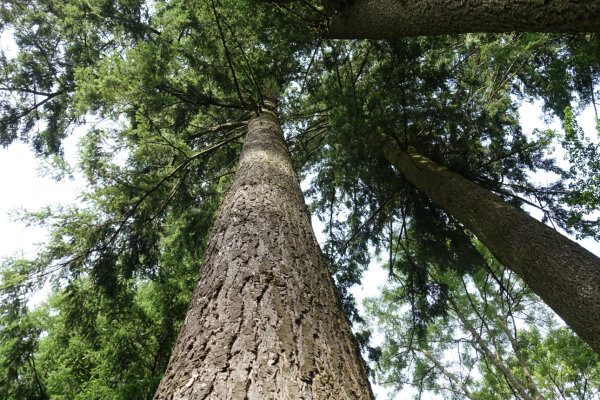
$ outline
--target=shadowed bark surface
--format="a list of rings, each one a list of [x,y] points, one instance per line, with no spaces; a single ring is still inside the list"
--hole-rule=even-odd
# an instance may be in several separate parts
[[[553,32],[557,33],[600,32],[600,0],[409,0],[356,0],[346,8],[331,18],[326,36],[331,38],[378,39],[391,39],[410,36],[455,34],[474,32],[492,33],[511,32]]]
[[[425,194],[436,204],[470,230],[494,255],[499,261],[519,275],[534,292],[562,318],[574,331],[596,351],[600,353],[600,259],[581,246],[517,208],[505,202],[498,196],[412,150],[402,151],[394,139],[386,135],[370,137],[371,143],[380,149],[384,156],[408,181]]]
[[[265,110],[251,121],[234,181],[222,205],[211,236],[192,301],[165,374],[154,399],[237,399],[244,400],[287,399],[373,399],[364,363],[360,357],[356,343],[341,309],[335,288],[313,233],[300,188],[275,113]]]

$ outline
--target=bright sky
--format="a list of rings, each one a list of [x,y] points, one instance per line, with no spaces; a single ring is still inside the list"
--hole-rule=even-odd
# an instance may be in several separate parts
[[[62,204],[67,205],[75,202],[77,198],[79,189],[72,180],[66,180],[57,182],[48,177],[41,176],[39,168],[43,161],[35,158],[30,146],[22,143],[15,143],[7,149],[0,149],[0,187],[2,191],[0,197],[0,257],[13,255],[22,251],[27,257],[35,256],[35,244],[45,240],[45,230],[37,227],[27,227],[22,222],[14,220],[13,211],[23,209],[34,211],[46,205]],[[74,139],[68,138],[66,144],[66,159],[74,159]]]

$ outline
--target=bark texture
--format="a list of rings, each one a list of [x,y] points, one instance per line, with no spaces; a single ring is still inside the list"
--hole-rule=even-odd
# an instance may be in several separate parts
[[[386,134],[371,137],[371,143],[381,150],[386,159],[413,185],[428,196],[431,200],[470,230],[494,255],[499,261],[519,275],[532,290],[563,319],[574,331],[596,351],[600,354],[600,259],[579,245],[517,208],[505,202],[501,198],[450,170],[437,164],[412,150],[402,151],[396,142]]]
[[[222,205],[210,239],[192,301],[165,374],[154,399],[220,399],[258,400],[281,399],[373,399],[364,363],[360,357],[357,345],[342,311],[334,285],[313,233],[303,197],[275,113],[265,110],[249,123],[248,132],[234,181]]]
[[[330,19],[326,35],[331,38],[380,39],[391,39],[410,36],[452,34],[475,32],[499,33],[504,32],[554,32],[559,33],[600,32],[600,0],[357,0]]]

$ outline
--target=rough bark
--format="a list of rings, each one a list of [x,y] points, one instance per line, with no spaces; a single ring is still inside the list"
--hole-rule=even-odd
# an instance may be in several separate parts
[[[410,36],[452,34],[475,32],[499,33],[504,32],[554,32],[559,33],[600,32],[600,0],[372,0],[356,0],[330,19],[326,36],[333,38],[378,39],[391,39]]]
[[[334,285],[313,233],[301,191],[274,112],[265,110],[251,121],[234,181],[223,202],[209,242],[192,301],[165,374],[154,399],[229,399],[252,400],[285,399],[373,399],[364,363],[360,357],[357,345],[342,311]]]
[[[474,233],[499,261],[519,275],[531,289],[565,321],[574,331],[596,351],[600,354],[600,259],[586,249],[517,208],[505,202],[498,196],[412,150],[403,151],[393,139],[386,135],[373,135],[369,141],[382,152],[385,157],[409,182],[426,195],[436,204]]]

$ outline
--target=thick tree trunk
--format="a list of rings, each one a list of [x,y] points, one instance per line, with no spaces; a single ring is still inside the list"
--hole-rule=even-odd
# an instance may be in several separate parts
[[[402,151],[396,142],[387,135],[373,135],[371,143],[381,150],[386,159],[412,184],[440,207],[470,230],[494,255],[499,261],[519,275],[534,292],[538,295],[585,341],[596,351],[600,353],[600,259],[579,245],[515,207],[505,202],[498,196],[455,173],[412,151]]]
[[[292,166],[275,113],[264,109],[250,124],[235,179],[221,206],[208,246],[192,301],[165,374],[154,399],[228,399],[251,400],[287,399],[373,399],[364,364],[359,354],[357,345],[342,311],[334,285],[313,233],[298,181]]]
[[[551,32],[564,33],[587,32],[600,32],[600,0],[427,0],[355,0],[347,7],[331,18],[326,35],[331,38],[378,39],[391,39],[410,36],[469,33],[470,32]]]

